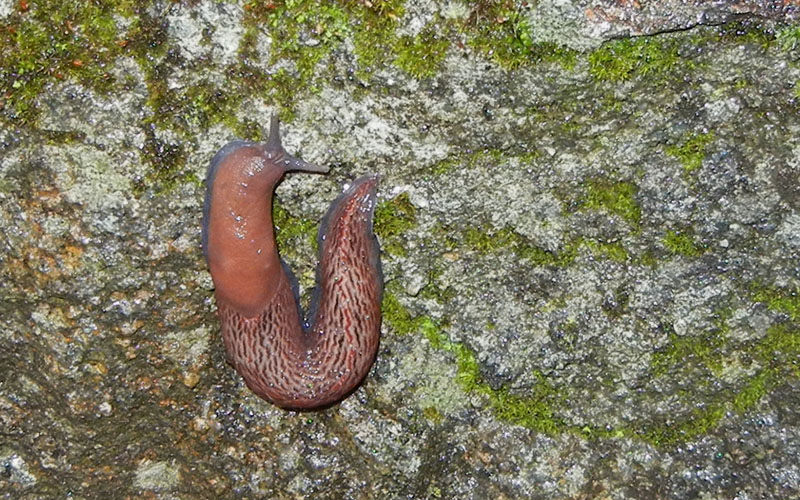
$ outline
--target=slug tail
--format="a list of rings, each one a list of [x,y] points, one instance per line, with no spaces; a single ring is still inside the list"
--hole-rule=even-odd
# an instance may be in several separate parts
[[[278,279],[269,285],[275,288],[274,297],[259,316],[248,318],[221,303],[219,310],[224,341],[232,363],[253,392],[279,406],[289,409],[317,409],[335,404],[356,389],[367,374],[375,359],[379,342],[381,321],[380,306],[383,288],[378,241],[373,232],[373,217],[377,201],[377,175],[368,175],[357,180],[335,200],[324,219],[319,232],[320,250],[316,287],[309,316],[311,324],[302,325],[291,272],[285,266]]]
[[[354,181],[347,190],[338,196],[332,203],[321,222],[317,237],[318,257],[318,265],[316,269],[316,284],[307,315],[307,327],[316,321],[316,316],[322,293],[326,289],[325,276],[325,269],[329,268],[331,260],[343,250],[337,243],[332,243],[329,234],[334,232],[341,233],[341,227],[349,224],[341,218],[350,211],[350,217],[355,209],[360,210],[364,220],[357,221],[356,227],[351,227],[351,232],[360,235],[357,245],[362,252],[362,266],[374,268],[379,290],[382,296],[383,282],[383,277],[380,259],[380,248],[378,240],[373,231],[373,220],[375,207],[377,203],[377,183],[379,179],[376,174],[369,174]],[[348,208],[348,204],[353,204],[353,199],[358,196],[362,198],[357,207],[353,206]],[[349,225],[355,225],[350,220]]]
[[[319,233],[320,253],[317,271],[317,284],[310,309],[311,325],[308,340],[314,344],[314,349],[333,354],[323,359],[323,369],[334,381],[330,388],[331,402],[341,399],[355,389],[368,372],[377,354],[381,320],[380,307],[383,288],[379,243],[373,232],[373,219],[377,198],[376,192],[378,180],[377,175],[368,175],[358,179],[334,202],[323,220]]]

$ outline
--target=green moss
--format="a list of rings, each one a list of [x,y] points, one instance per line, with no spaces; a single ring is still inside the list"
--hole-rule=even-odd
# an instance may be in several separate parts
[[[301,303],[306,310],[311,297],[311,292],[315,284],[314,260],[309,256],[317,252],[317,240],[316,236],[319,224],[310,219],[293,215],[276,199],[273,204],[273,221],[275,229],[276,244],[282,260],[289,263],[296,278],[304,293],[301,297]]]
[[[654,426],[642,432],[638,433],[640,437],[653,444],[660,447],[673,446],[691,440],[708,433],[716,427],[725,415],[725,408],[723,404],[713,403],[701,408],[695,409],[687,418],[673,422],[667,421]]]
[[[447,348],[451,345],[439,326],[434,320],[427,316],[421,316],[416,319],[418,327],[422,334],[429,342],[434,349],[443,349]]]
[[[59,2],[55,0],[43,0],[29,3],[26,11],[12,13],[0,22],[0,116],[3,120],[21,124],[32,124],[39,113],[32,103],[46,84],[71,79],[91,88],[103,91],[108,90],[113,82],[106,68],[122,51],[114,15],[128,16],[131,12],[125,4]]]
[[[482,378],[479,365],[473,352],[462,343],[450,343],[449,341],[441,346],[455,354],[456,362],[458,368],[457,377],[457,381],[464,391],[469,393],[478,390],[484,393],[491,393],[490,387],[482,382]]]
[[[273,221],[275,228],[275,236],[277,245],[282,255],[289,255],[294,253],[291,249],[301,246],[304,240],[306,244],[310,245],[316,252],[317,244],[316,236],[318,224],[310,219],[292,215],[277,201],[273,203]]]
[[[630,295],[626,286],[618,286],[613,293],[613,300],[605,301],[602,306],[604,311],[610,318],[615,319],[621,318],[623,314],[627,312],[630,301]]]
[[[462,234],[463,242],[470,250],[485,254],[493,253],[508,248],[521,258],[537,266],[556,266],[563,267],[568,265],[574,261],[580,241],[566,243],[560,252],[554,253],[543,249],[533,244],[525,237],[507,227],[496,230],[486,223],[480,226],[467,228]]]
[[[536,63],[540,61],[547,62],[555,62],[560,64],[564,69],[569,70],[573,69],[577,62],[579,52],[567,47],[550,42],[539,42],[534,45],[532,50],[533,54],[533,59]]]
[[[324,70],[319,63],[336,47],[340,45],[351,30],[350,14],[346,2],[326,2],[320,3],[291,0],[280,2],[262,2],[254,0],[245,4],[245,14],[243,18],[245,33],[240,43],[239,52],[241,59],[237,68],[230,72],[226,85],[230,87],[240,104],[243,96],[260,96],[279,105],[284,120],[292,120],[298,93],[316,91],[315,82],[324,77]],[[255,49],[258,32],[267,30],[272,41],[268,64],[279,69],[266,74],[250,62],[258,62],[260,55]]]
[[[765,49],[769,48],[776,39],[775,29],[757,18],[750,18],[732,22],[719,26],[715,34],[708,37],[700,37],[700,41],[712,40],[727,43],[741,44],[745,43],[757,45]]]
[[[658,260],[654,252],[648,250],[639,256],[638,261],[640,265],[654,269],[658,266]]]
[[[680,255],[688,257],[697,257],[701,255],[705,252],[706,248],[700,244],[695,242],[691,232],[687,231],[680,232],[673,230],[668,230],[662,241],[663,244],[669,252],[676,255]]]
[[[484,254],[497,251],[515,244],[519,237],[514,231],[507,227],[499,230],[493,230],[487,225],[476,227],[470,227],[465,230],[463,234],[464,242],[471,250]]]
[[[770,388],[771,382],[775,375],[769,370],[763,370],[748,381],[744,388],[737,393],[733,401],[733,407],[738,413],[742,414],[754,408],[759,401],[766,395]]]
[[[641,220],[641,211],[635,198],[637,191],[637,187],[633,184],[629,182],[612,182],[602,179],[595,179],[588,182],[586,199],[583,208],[597,210],[605,210],[609,212],[620,216],[635,228],[638,228]]]
[[[654,79],[659,81],[674,77],[674,73],[680,68],[691,68],[693,64],[678,54],[679,39],[663,36],[649,36],[625,39],[607,42],[592,52],[588,58],[590,75],[599,80],[617,82],[629,80],[638,77]]]
[[[437,34],[437,26],[442,26],[443,22],[439,20],[424,29],[421,33],[414,37],[406,36],[400,37],[397,41],[394,48],[397,55],[394,61],[395,65],[415,78],[420,79],[434,76],[438,70],[450,44],[449,40]]]
[[[781,375],[797,377],[800,373],[800,330],[795,324],[778,324],[769,328],[765,337],[756,345],[756,353],[763,364],[771,366]]]
[[[186,159],[187,155],[184,144],[177,142],[167,142],[157,137],[154,128],[145,131],[145,140],[142,152],[142,157],[151,166],[144,177],[136,180],[134,184],[134,192],[138,195],[142,194],[149,186],[154,186],[158,192],[165,192],[180,184],[187,182],[192,182],[199,185],[201,181],[194,172],[186,168]]]
[[[722,370],[724,356],[722,350],[725,337],[719,330],[695,336],[679,336],[672,332],[669,337],[669,342],[664,349],[654,353],[651,359],[651,367],[655,376],[663,376],[673,374],[676,369],[688,370],[698,366],[706,369],[715,375],[719,375]]]
[[[762,398],[775,388],[788,380],[800,376],[800,329],[796,323],[780,323],[769,328],[765,336],[746,352],[757,360],[761,368],[755,376],[751,377],[743,388],[738,391],[733,399],[733,408],[740,413],[744,413],[754,408]],[[788,305],[779,298],[779,294],[774,290],[763,290],[756,293],[768,295],[764,298],[768,303],[768,307],[775,311],[793,316],[795,303]]]
[[[230,128],[238,128],[238,123],[235,117],[237,109],[240,103],[240,97],[224,89],[224,86],[219,86],[206,81],[200,81],[188,88],[180,98],[186,100],[184,110],[186,114],[183,118],[192,130],[196,129],[205,130],[219,123],[224,123]],[[260,140],[260,134],[256,138]]]
[[[731,409],[741,414],[755,407],[760,400],[789,377],[800,377],[800,335],[794,322],[772,326],[764,338],[749,347],[739,350],[740,357],[756,359],[761,369],[739,389],[724,389],[709,396],[706,392],[716,385],[729,355],[728,322],[732,315],[730,307],[718,311],[708,332],[697,335],[679,336],[672,332],[668,346],[654,354],[652,361],[653,374],[658,377],[688,376],[694,380],[691,386],[677,392],[684,401],[696,401],[699,393],[703,396],[687,414],[650,422],[646,420],[617,428],[598,427],[590,425],[569,425],[557,417],[557,410],[565,402],[565,396],[541,373],[534,373],[534,385],[522,391],[505,386],[494,388],[484,378],[475,353],[466,344],[449,341],[442,325],[428,316],[413,316],[393,297],[384,302],[384,309],[393,328],[404,333],[419,332],[430,344],[431,348],[452,353],[457,367],[456,381],[464,392],[485,396],[492,411],[499,420],[549,434],[572,432],[589,439],[636,437],[659,447],[675,446],[712,432]],[[756,292],[769,300],[779,295],[779,291],[760,289]],[[772,306],[782,311],[788,309],[783,301],[774,301]]]
[[[397,290],[392,287],[387,287],[383,294],[382,305],[382,318],[394,332],[400,335],[405,335],[419,331],[424,323],[425,319],[423,318],[412,316],[410,312],[402,305],[397,297]]]
[[[354,49],[359,65],[357,72],[358,76],[368,80],[376,69],[391,62],[394,57],[394,49],[396,42],[395,30],[404,10],[402,1],[378,1],[368,3],[358,3],[359,7],[353,12],[358,28],[353,35]]]
[[[458,369],[457,381],[466,393],[476,392],[487,396],[495,416],[504,421],[529,428],[539,432],[554,434],[564,428],[564,424],[554,417],[554,408],[560,399],[559,395],[544,376],[539,372],[534,372],[535,384],[522,395],[513,393],[506,387],[494,389],[483,380],[477,360],[473,352],[462,343],[453,343],[445,339],[442,332],[436,333],[437,341],[431,343],[433,347],[443,349],[454,353]]]
[[[525,16],[517,7],[514,2],[503,0],[483,0],[475,3],[469,18],[467,27],[469,36],[466,42],[475,49],[502,67],[508,69],[513,69],[530,61],[533,44],[530,29]]]
[[[423,416],[428,420],[436,424],[441,423],[444,419],[444,415],[435,407],[430,406],[423,409]]]
[[[730,358],[731,342],[728,338],[728,323],[733,311],[727,307],[717,313],[713,327],[708,332],[698,335],[679,337],[672,332],[668,346],[653,355],[651,363],[654,375],[658,377],[690,377],[693,381],[690,387],[678,393],[681,398],[687,401],[706,401],[705,407],[693,411],[690,415],[649,426],[643,430],[636,430],[634,434],[658,446],[670,446],[693,439],[709,432],[718,425],[726,410],[733,410],[740,414],[752,410],[763,397],[790,378],[800,377],[800,330],[795,323],[788,322],[771,326],[764,338],[750,345],[735,347],[738,359],[753,361],[758,369],[755,375],[747,380],[742,387],[715,390],[712,397],[706,393],[711,388],[720,386],[720,379],[726,360]],[[776,290],[754,287],[754,295],[772,304],[776,312],[787,312],[786,305],[783,301],[770,302],[780,296],[780,292]]]
[[[506,388],[490,392],[490,397],[496,416],[500,419],[510,423],[528,428],[538,432],[549,434],[555,434],[563,429],[563,424],[555,418],[551,404],[545,399],[535,396],[521,396],[510,393]],[[538,391],[534,388],[534,394]],[[548,391],[549,386],[545,386]]]
[[[517,155],[510,155],[499,150],[488,149],[469,153],[452,155],[447,158],[436,163],[429,167],[429,171],[434,174],[439,175],[445,174],[450,172],[455,168],[471,168],[491,166],[515,160],[522,164],[527,164],[531,162],[540,155],[537,150],[528,151]]]
[[[697,335],[679,336],[673,332],[669,334],[669,342],[664,349],[653,354],[651,361],[651,367],[655,376],[661,376],[673,374],[676,369],[689,370],[695,367],[701,367],[717,377],[721,374],[725,357],[725,348],[729,327],[727,323],[732,313],[730,309],[722,309],[716,313],[712,328],[707,332]]]
[[[763,303],[772,311],[787,315],[791,320],[796,322],[800,321],[800,290],[786,291],[776,288],[764,287],[754,284],[751,289],[754,301]]]
[[[419,293],[419,297],[434,300],[439,303],[443,304],[454,298],[456,292],[452,287],[448,286],[444,288],[441,287],[438,282],[440,277],[443,272],[441,266],[435,265],[428,271],[428,282]]]
[[[457,369],[456,381],[464,392],[481,394],[487,397],[491,407],[497,418],[517,425],[521,425],[541,432],[554,433],[563,428],[564,424],[555,418],[554,409],[563,399],[540,372],[534,373],[535,383],[533,387],[526,390],[526,395],[512,393],[508,388],[493,389],[482,377],[479,364],[473,351],[462,343],[450,341],[444,333],[442,324],[425,315],[413,316],[406,308],[401,305],[396,295],[398,291],[396,285],[390,285],[384,296],[382,307],[385,320],[393,330],[400,334],[419,332],[429,343],[432,349],[447,351],[454,356]]]
[[[408,193],[404,192],[389,200],[379,203],[375,211],[374,230],[380,239],[383,251],[389,255],[406,256],[404,234],[417,225],[416,214],[416,209],[410,200]]]
[[[401,0],[362,2],[340,0],[332,2],[306,2],[299,0],[286,0],[282,2],[262,2],[253,0],[245,4],[245,35],[240,46],[241,65],[230,75],[240,90],[245,89],[252,95],[259,95],[277,102],[282,110],[281,115],[288,120],[293,117],[298,93],[318,91],[320,83],[327,81],[333,68],[321,64],[332,51],[341,46],[345,39],[352,38],[355,43],[355,51],[359,64],[356,70],[360,76],[368,79],[373,70],[395,58],[395,28],[404,8]],[[259,32],[266,28],[272,41],[269,66],[281,68],[274,72],[263,73],[248,62],[260,58],[254,46]],[[409,56],[405,61],[410,66],[417,67]]]
[[[669,155],[678,159],[683,167],[685,175],[690,175],[700,168],[707,153],[707,147],[713,139],[713,132],[696,134],[690,134],[685,137],[681,145],[675,146],[668,146],[664,151]]]
[[[297,0],[286,0],[282,2],[268,2],[252,1],[245,4],[244,26],[268,26],[272,41],[270,64],[274,64],[282,60],[292,62],[298,81],[303,88],[308,84],[320,60],[344,39],[350,29],[348,12],[335,2],[305,2]],[[312,37],[316,43],[305,43],[304,37]]]
[[[775,39],[783,51],[792,51],[800,47],[800,26],[788,26],[781,29],[776,32]]]
[[[462,233],[463,244],[469,249],[484,255],[494,253],[508,248],[521,258],[536,266],[553,266],[564,267],[570,265],[576,257],[580,248],[585,247],[594,255],[617,262],[624,263],[630,260],[628,252],[620,242],[605,243],[594,240],[579,238],[574,239],[566,243],[557,254],[543,249],[533,244],[525,237],[507,227],[497,230],[486,224],[468,228]],[[629,211],[628,206],[623,206],[621,210]]]
[[[624,263],[629,260],[629,255],[627,251],[620,242],[607,243],[603,243],[593,240],[583,240],[583,245],[590,249],[593,254],[615,262]]]
[[[574,66],[578,52],[550,42],[537,43],[532,40],[531,31],[525,12],[517,3],[507,0],[481,0],[473,3],[470,15],[460,30],[466,35],[468,45],[503,68],[508,70],[540,62],[558,62],[565,68],[569,69]]]

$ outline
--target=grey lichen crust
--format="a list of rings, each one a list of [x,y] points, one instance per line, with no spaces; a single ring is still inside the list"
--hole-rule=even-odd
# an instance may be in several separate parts
[[[79,10],[49,2],[0,2],[0,350],[1,496],[9,498],[477,498],[791,498],[800,494],[800,133],[800,28],[791,24],[798,9],[783,2],[447,2],[374,0],[370,2],[161,2],[92,4]],[[216,321],[212,286],[200,252],[201,179],[213,153],[230,139],[261,140],[273,111],[283,116],[285,149],[331,170],[327,176],[289,176],[278,189],[275,215],[281,252],[295,270],[306,302],[313,284],[316,224],[343,184],[370,170],[381,174],[375,229],[381,241],[385,279],[382,340],[377,362],[361,388],[339,405],[317,413],[285,412],[254,396],[226,362]]]

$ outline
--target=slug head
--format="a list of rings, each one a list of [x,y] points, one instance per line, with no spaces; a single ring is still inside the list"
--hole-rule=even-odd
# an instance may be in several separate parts
[[[326,173],[328,168],[307,162],[287,154],[282,146],[280,137],[279,122],[277,115],[271,115],[270,132],[267,142],[264,146],[264,151],[268,160],[283,168],[283,172],[290,171],[301,171],[319,173]]]
[[[287,171],[327,172],[327,168],[303,161],[286,153],[281,143],[278,119],[273,115],[267,144],[242,141],[233,141],[222,148],[214,157],[208,169],[202,233],[203,250],[215,284],[217,299],[226,302],[248,317],[258,313],[272,291],[264,285],[282,271],[275,246],[271,206],[274,188]]]

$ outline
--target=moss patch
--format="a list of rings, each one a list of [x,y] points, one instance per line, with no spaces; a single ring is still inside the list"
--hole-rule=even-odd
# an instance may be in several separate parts
[[[449,341],[441,329],[431,318],[423,317],[419,324],[421,332],[434,349],[449,351],[454,355],[457,366],[457,382],[466,393],[477,393],[487,397],[493,412],[498,419],[544,433],[553,434],[563,429],[565,424],[555,417],[555,408],[561,403],[562,398],[541,372],[534,372],[535,385],[526,390],[524,395],[513,392],[507,387],[495,389],[485,382],[480,372],[480,367],[473,351],[463,344]]]
[[[416,209],[410,200],[408,193],[401,193],[392,199],[379,203],[375,212],[374,227],[375,233],[379,236],[383,251],[389,255],[402,256],[406,255],[404,234],[416,226]]]
[[[679,43],[678,39],[664,36],[649,36],[606,42],[588,56],[590,74],[596,79],[611,82],[619,82],[641,77],[663,80],[674,77],[674,72],[681,68],[692,68],[692,63],[679,55],[678,51]]]
[[[554,388],[541,372],[534,372],[535,383],[531,388],[525,391],[525,396],[514,394],[508,389],[492,390],[484,384],[478,386],[478,390],[488,395],[496,416],[501,420],[547,434],[555,434],[566,429],[564,423],[554,415],[555,410],[560,404],[563,398]]]
[[[437,175],[445,174],[450,172],[455,168],[470,168],[483,167],[493,165],[499,165],[511,161],[515,161],[522,165],[528,164],[532,162],[540,155],[539,151],[535,149],[515,155],[510,155],[502,151],[494,149],[487,149],[472,153],[464,154],[455,154],[428,167],[427,171]]]
[[[273,221],[276,231],[275,236],[277,245],[282,255],[287,255],[295,253],[292,249],[302,245],[304,241],[316,251],[317,247],[316,233],[319,224],[310,219],[292,215],[277,201],[273,203]]]
[[[105,67],[124,50],[125,42],[120,37],[114,16],[119,15],[127,17],[133,13],[124,1],[117,6],[112,4],[61,2],[53,0],[36,1],[17,4],[17,10],[0,22],[0,116],[6,121],[22,124],[32,124],[38,113],[32,103],[47,83],[72,79],[90,88],[107,90],[113,82]]]
[[[641,210],[636,200],[637,188],[633,183],[623,181],[619,182],[613,182],[602,179],[593,179],[588,182],[586,198],[584,205],[584,209],[604,210],[617,215],[621,217],[635,228],[638,228],[641,221]]]
[[[493,228],[488,224],[483,224],[478,226],[468,228],[462,232],[462,240],[466,248],[481,254],[493,253],[505,249],[511,250],[518,256],[536,266],[555,266],[564,267],[573,262],[576,256],[580,241],[571,242],[565,245],[559,252],[555,253],[541,248],[532,243],[528,238],[507,227],[497,230]]]
[[[700,168],[707,153],[707,147],[713,139],[713,132],[706,132],[708,133],[690,134],[686,136],[680,145],[668,146],[665,151],[669,155],[674,157],[679,160],[683,167],[685,175],[690,176]]]
[[[694,410],[687,418],[679,420],[668,419],[656,425],[637,433],[639,437],[656,446],[662,447],[673,446],[706,435],[716,427],[725,415],[725,406],[718,403],[713,403]]]
[[[716,375],[721,373],[723,355],[720,349],[724,343],[724,338],[716,333],[710,333],[698,336],[688,336],[682,337],[672,333],[669,337],[669,342],[666,348],[653,354],[651,364],[655,376],[663,376],[674,372],[676,368],[684,370],[700,367]]]
[[[525,8],[510,0],[482,0],[473,3],[468,19],[460,29],[467,35],[467,44],[475,50],[505,69],[512,69],[522,66],[544,61],[551,62],[559,62],[564,68],[573,68],[578,52],[552,43],[534,43],[531,36],[531,30],[524,11]]]
[[[663,244],[668,251],[673,254],[689,257],[697,257],[701,255],[705,252],[706,248],[701,244],[696,242],[690,231],[682,231],[668,230],[662,241]]]
[[[404,36],[399,38],[396,43],[394,49],[397,55],[393,63],[405,72],[418,79],[434,76],[439,68],[450,44],[448,39],[438,34],[437,27],[442,25],[440,21],[425,28],[421,33],[414,37]]]
[[[676,392],[682,399],[701,402],[684,415],[648,418],[615,428],[567,424],[557,414],[569,398],[562,390],[557,390],[546,376],[536,371],[533,386],[521,391],[505,386],[494,388],[486,382],[475,354],[466,344],[450,341],[444,331],[445,325],[426,315],[415,316],[402,306],[394,293],[400,293],[396,290],[387,294],[384,303],[384,317],[392,329],[402,334],[417,333],[423,336],[433,348],[451,353],[457,368],[457,382],[465,393],[483,395],[490,409],[499,420],[551,435],[566,432],[579,434],[587,439],[601,439],[631,437],[643,440],[660,447],[675,446],[713,432],[728,412],[744,413],[751,410],[768,394],[788,379],[800,376],[800,330],[794,322],[772,326],[761,340],[745,346],[734,345],[728,335],[731,309],[721,309],[706,333],[682,336],[672,333],[666,347],[653,355],[651,366],[655,377],[686,378],[693,380],[691,387]],[[751,359],[759,366],[756,374],[737,387],[726,385],[721,378],[725,365],[731,358],[731,352],[740,359]],[[785,314],[794,312],[795,298],[778,290],[759,288],[753,294],[766,300],[771,310]],[[426,415],[433,410],[425,408]]]
[[[595,255],[605,259],[620,263],[626,263],[630,258],[628,252],[620,242],[614,242],[608,243],[600,242],[595,240],[583,239],[581,243]]]
[[[800,322],[800,290],[786,291],[776,288],[764,287],[754,283],[751,287],[754,300],[765,304],[769,310],[786,315],[794,322]]]
[[[693,381],[690,389],[679,391],[680,397],[693,401],[699,398],[706,404],[683,417],[664,419],[661,423],[649,425],[634,433],[658,446],[669,446],[692,439],[707,433],[717,426],[727,412],[731,410],[741,414],[751,410],[767,395],[789,379],[800,377],[800,329],[796,323],[781,323],[771,326],[764,337],[756,342],[744,345],[735,344],[728,337],[730,310],[724,309],[718,313],[713,326],[709,331],[699,335],[679,337],[673,333],[665,349],[654,354],[651,360],[654,377],[689,378]],[[732,359],[748,360],[756,369],[755,374],[738,386],[730,386],[721,379],[724,365]],[[757,297],[764,297],[771,309],[784,314],[788,309],[779,291],[760,288],[753,293]]]
[[[380,67],[392,62],[395,56],[394,50],[397,38],[395,32],[400,19],[404,13],[403,1],[383,1],[379,0],[375,2],[357,2],[358,7],[352,12],[358,27],[353,35],[354,49],[359,64],[357,75],[364,79],[369,79],[374,71]]]
[[[383,319],[395,333],[402,335],[418,332],[426,320],[425,318],[417,317],[413,316],[400,302],[397,296],[397,290],[391,286],[387,286],[382,299],[382,315]]]

